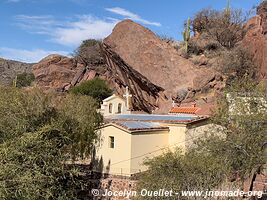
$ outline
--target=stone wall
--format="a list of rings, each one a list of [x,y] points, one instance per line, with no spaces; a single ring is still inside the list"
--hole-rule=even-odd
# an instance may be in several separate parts
[[[117,191],[115,192],[124,191],[136,191],[137,189],[137,180],[129,177],[120,177],[116,176],[118,177],[113,177],[103,178],[100,182],[100,186],[102,191],[103,189],[103,192],[108,191],[113,191],[111,192]],[[128,198],[124,197],[103,197],[102,199],[114,200],[133,199],[133,197]]]

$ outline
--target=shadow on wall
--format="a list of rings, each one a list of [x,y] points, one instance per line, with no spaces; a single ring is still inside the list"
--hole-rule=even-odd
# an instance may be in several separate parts
[[[95,146],[92,152],[90,167],[89,169],[92,171],[99,172],[99,173],[103,173],[104,165],[102,156],[101,155],[100,159],[96,157],[96,149]]]
[[[107,166],[104,166],[103,159],[102,155],[100,158],[97,158],[96,155],[96,149],[95,146],[92,152],[90,167],[90,170],[95,172],[105,174],[103,175],[109,174],[110,170],[111,161],[110,159]]]

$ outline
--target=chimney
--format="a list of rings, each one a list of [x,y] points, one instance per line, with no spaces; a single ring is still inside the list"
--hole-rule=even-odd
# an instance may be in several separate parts
[[[196,103],[195,101],[192,105],[192,107],[196,107]]]

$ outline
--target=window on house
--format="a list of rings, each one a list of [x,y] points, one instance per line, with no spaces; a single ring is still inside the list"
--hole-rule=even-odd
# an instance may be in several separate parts
[[[118,113],[122,113],[122,104],[120,102],[118,105]]]
[[[114,149],[115,145],[115,141],[113,136],[110,136],[109,139],[109,147]]]
[[[109,105],[109,113],[112,113],[112,110],[113,106],[111,102]]]

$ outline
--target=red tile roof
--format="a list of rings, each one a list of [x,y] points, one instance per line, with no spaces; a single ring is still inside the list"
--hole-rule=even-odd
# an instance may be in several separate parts
[[[173,107],[169,112],[169,113],[174,114],[180,114],[178,113],[185,114],[197,114],[198,111],[200,111],[200,108],[196,107]]]

